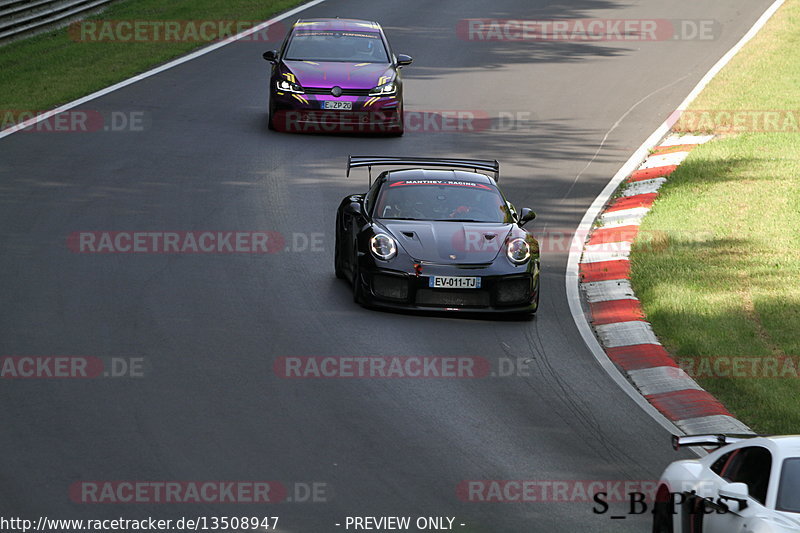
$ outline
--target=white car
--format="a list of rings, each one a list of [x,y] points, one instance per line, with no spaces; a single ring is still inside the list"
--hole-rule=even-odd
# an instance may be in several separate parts
[[[654,512],[653,533],[771,533],[800,532],[800,435],[767,437],[753,436],[700,435],[702,436],[673,437],[673,447],[698,446],[718,449],[699,459],[675,461],[668,466],[659,481]]]

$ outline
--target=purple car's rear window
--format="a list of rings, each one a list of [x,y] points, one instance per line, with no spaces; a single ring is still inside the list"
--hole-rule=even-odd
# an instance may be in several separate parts
[[[379,33],[371,32],[301,29],[294,32],[290,40],[285,57],[289,60],[324,61],[335,61],[359,63],[389,63],[388,54]]]

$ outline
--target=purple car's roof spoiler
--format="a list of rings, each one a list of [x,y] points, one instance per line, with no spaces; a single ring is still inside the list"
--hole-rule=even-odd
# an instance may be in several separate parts
[[[705,435],[672,436],[672,446],[676,451],[682,447],[693,446],[711,447],[718,448],[730,444],[736,443],[744,440],[765,435],[747,434],[703,434]]]
[[[494,180],[499,182],[499,164],[497,160],[486,160],[451,158],[398,157],[384,156],[356,156],[350,155],[348,159],[347,176],[349,176],[351,168],[368,167],[370,174],[370,184],[371,182],[371,168],[374,166],[407,166],[430,167],[460,168],[473,170],[476,172],[480,170],[494,173]]]

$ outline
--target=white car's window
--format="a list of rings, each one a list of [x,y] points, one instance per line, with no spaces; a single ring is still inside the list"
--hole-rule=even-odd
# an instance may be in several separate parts
[[[740,482],[748,484],[749,494],[755,501],[765,505],[772,461],[771,453],[765,448],[758,446],[753,446],[740,449],[731,459],[722,472],[721,477],[730,482]]]
[[[789,458],[784,461],[782,466],[776,508],[777,510],[796,513],[800,513],[800,458]]]
[[[738,450],[727,453],[723,455],[714,462],[710,467],[711,471],[722,477],[724,471],[731,459],[733,455],[735,455]]]

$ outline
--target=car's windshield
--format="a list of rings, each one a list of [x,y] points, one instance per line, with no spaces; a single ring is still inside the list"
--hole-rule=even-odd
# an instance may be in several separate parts
[[[783,461],[776,505],[777,510],[796,513],[800,513],[800,458],[790,458]]]
[[[388,54],[379,33],[371,32],[298,29],[293,34],[288,46],[285,56],[287,60],[326,61],[335,61],[361,63],[389,63]]]
[[[512,219],[507,205],[496,188],[486,184],[454,180],[437,180],[405,180],[385,183],[381,189],[373,214],[377,218],[388,219],[485,222],[500,223],[511,223]]]

